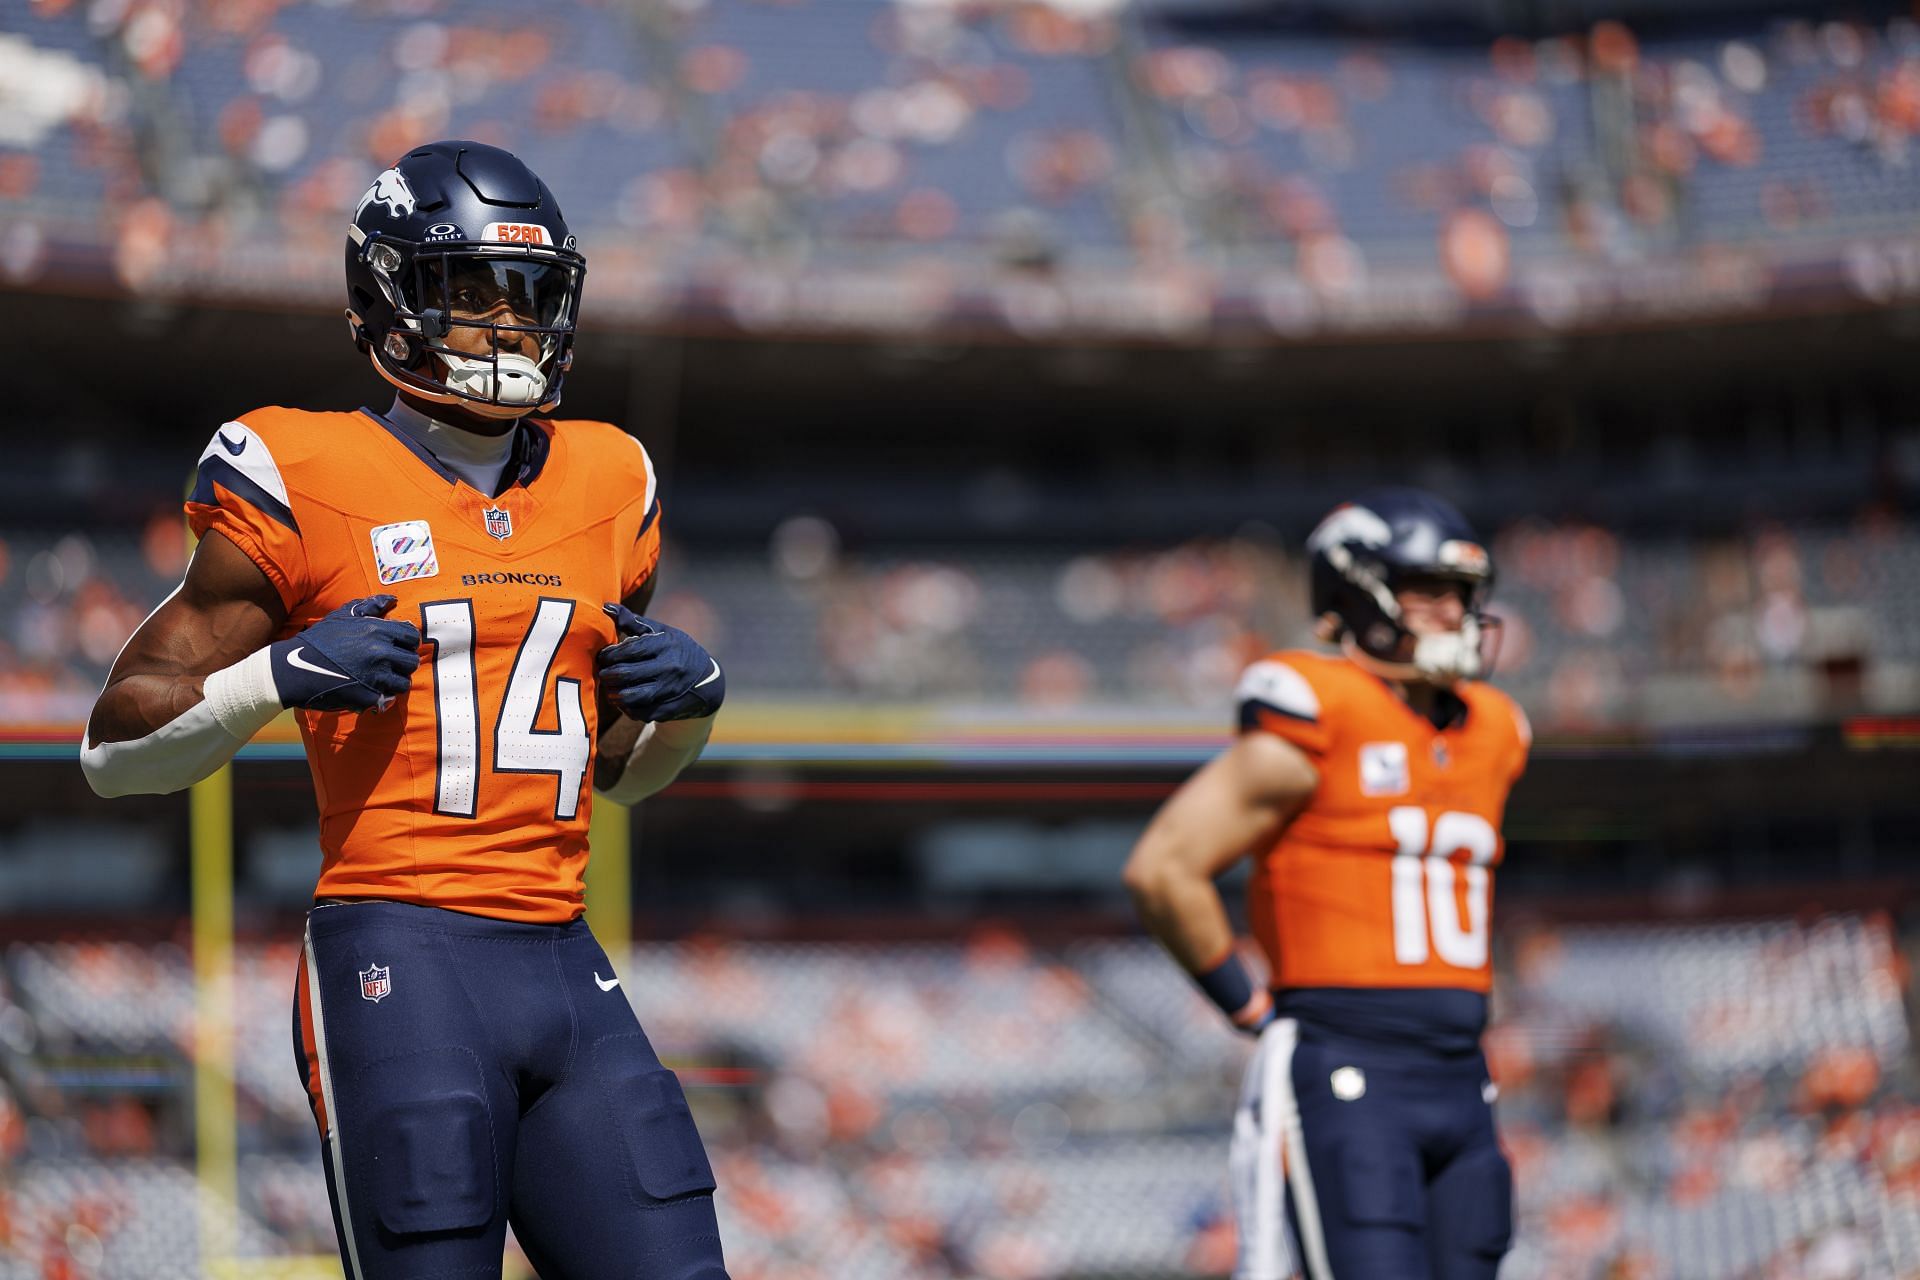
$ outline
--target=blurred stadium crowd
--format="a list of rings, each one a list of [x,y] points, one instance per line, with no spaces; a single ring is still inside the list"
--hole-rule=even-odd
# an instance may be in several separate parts
[[[1567,35],[1386,37],[1196,0],[581,0],[537,8],[495,0],[0,0],[0,287],[138,292],[192,288],[336,308],[342,219],[375,170],[420,138],[455,133],[525,151],[561,196],[593,262],[587,306],[662,316],[670,282],[705,281],[736,317],[785,317],[784,274],[819,266],[885,274],[882,304],[856,291],[815,298],[817,308],[887,315],[907,335],[970,273],[1028,284],[1093,267],[1091,326],[1115,324],[1143,279],[1156,322],[1249,279],[1269,328],[1302,333],[1310,300],[1358,297],[1444,328],[1527,273],[1539,316],[1572,305],[1551,282],[1584,267],[1611,279],[1639,264],[1669,310],[1759,298],[1803,256],[1831,250],[1870,298],[1907,289],[1845,238],[1909,234],[1920,199],[1920,25],[1908,16],[1655,25],[1607,20]],[[990,928],[963,944],[777,945],[716,939],[637,948],[622,975],[645,1026],[689,1084],[719,1171],[731,1267],[740,1280],[1052,1280],[1224,1273],[1232,1255],[1223,1138],[1245,1048],[1150,945],[1107,939],[1055,946]],[[1920,1280],[1920,1099],[1906,1017],[1912,939],[1878,916],[1682,927],[1506,926],[1491,1056],[1524,1216],[1506,1280]],[[1119,708],[1227,726],[1228,689],[1247,660],[1310,632],[1297,539],[1262,527],[1200,540],[869,542],[793,505],[768,536],[670,546],[657,612],[723,653],[741,707],[790,701],[1019,707],[1041,716]],[[1889,487],[1704,451],[1688,483],[1662,491],[1654,466],[1606,482],[1666,511],[1664,522],[1556,508],[1522,467],[1496,501],[1480,495],[1501,576],[1499,678],[1548,732],[1822,718],[1920,706],[1920,535],[1896,495],[1920,474],[1911,449]],[[200,1280],[187,1091],[195,988],[185,948],[101,935],[0,946],[0,1280]],[[101,486],[67,486],[86,521],[0,522],[0,734],[73,736],[127,633],[180,580],[185,558],[172,474]],[[330,1253],[333,1234],[285,1025],[292,945],[250,944],[235,966],[242,1127],[240,1253]],[[55,820],[9,836],[13,876],[63,860],[89,832]],[[1059,300],[1015,290],[1015,328],[1050,332]],[[1686,518],[1713,485],[1752,505]],[[1825,498],[1770,514],[1773,495],[1825,485]]]
[[[0,0],[0,278],[25,283],[78,271],[77,246],[104,245],[121,284],[158,285],[188,255],[194,271],[267,282],[310,258],[331,293],[343,216],[375,170],[417,139],[454,133],[534,154],[605,281],[598,302],[629,306],[655,276],[741,258],[791,265],[819,256],[899,270],[912,290],[942,291],[944,266],[994,264],[1033,271],[1073,259],[1178,274],[1252,253],[1321,296],[1353,291],[1373,272],[1410,269],[1469,299],[1500,292],[1518,261],[1591,259],[1619,263],[1675,250],[1907,230],[1920,190],[1920,28],[1910,19],[1749,22],[1736,34],[1638,33],[1616,20],[1553,38],[1388,39],[1277,21],[1253,7],[1175,0],[943,3],[936,0],[577,0],[533,14],[503,0],[454,6],[442,0]]]
[[[735,689],[758,700],[915,701],[1021,706],[1045,716],[1122,704],[1147,711],[1209,715],[1224,707],[1240,669],[1274,646],[1311,643],[1302,554],[1266,535],[1094,551],[1006,545],[936,551],[848,553],[829,522],[803,515],[781,523],[763,553],[672,549],[655,613],[725,651]],[[1593,523],[1528,517],[1497,533],[1498,676],[1541,725],[1561,730],[1728,719],[1814,719],[1910,705],[1920,653],[1920,535],[1904,520],[1871,509],[1847,524],[1764,524],[1739,537],[1625,536]],[[83,721],[111,661],[134,626],[180,580],[184,553],[175,516],[159,513],[144,532],[0,536],[0,726],[73,726]]]
[[[1150,943],[1104,939],[1040,948],[1006,927],[985,927],[961,944],[745,944],[714,938],[639,947],[621,972],[652,1039],[689,1082],[720,1175],[731,1272],[743,1280],[1024,1280],[1224,1273],[1232,1255],[1223,1136],[1246,1049]],[[1920,1112],[1908,1050],[1906,948],[1885,917],[1653,927],[1531,925],[1511,932],[1489,1050],[1521,1200],[1520,1245],[1502,1273],[1509,1280],[1910,1280],[1920,1269]],[[80,941],[12,945],[0,954],[0,1164],[0,1271],[4,1280],[191,1280],[194,1185],[176,1115],[155,1101],[185,1071],[194,1002],[190,963],[179,947]],[[283,1036],[244,1035],[237,1071],[250,1138],[242,1153],[242,1253],[327,1252],[332,1238],[305,1098]],[[296,945],[243,947],[237,963],[239,1025],[263,1030],[282,1022]]]

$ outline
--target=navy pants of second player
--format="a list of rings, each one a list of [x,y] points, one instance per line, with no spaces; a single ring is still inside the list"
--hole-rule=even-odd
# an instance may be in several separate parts
[[[660,1062],[641,1029],[610,963],[582,920],[564,925],[520,924],[402,903],[353,902],[317,906],[310,912],[295,1001],[294,1042],[322,1138],[323,1159],[347,1280],[499,1280],[508,1223],[543,1280],[726,1280],[713,1205],[714,1178],[676,1076]]]
[[[1325,1036],[1287,1017],[1267,1027],[1248,1069],[1235,1122],[1232,1166],[1241,1248],[1234,1280],[1463,1280],[1492,1280],[1511,1240],[1511,1170],[1496,1140],[1485,1060],[1480,1053],[1444,1056]]]

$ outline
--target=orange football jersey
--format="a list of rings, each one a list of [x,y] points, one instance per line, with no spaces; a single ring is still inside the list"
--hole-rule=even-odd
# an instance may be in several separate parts
[[[1320,774],[1316,792],[1270,848],[1258,854],[1250,889],[1250,920],[1279,987],[1460,988],[1483,993],[1490,989],[1489,934],[1493,874],[1503,855],[1502,818],[1510,787],[1523,771],[1531,736],[1524,715],[1510,698],[1486,684],[1465,682],[1455,688],[1467,714],[1444,730],[1414,711],[1382,680],[1346,658],[1288,650],[1249,666],[1237,690],[1242,731],[1273,733],[1305,751]]]
[[[492,498],[472,488],[372,413],[317,413],[267,407],[221,426],[204,451],[186,513],[196,535],[219,531],[251,558],[274,584],[289,614],[281,637],[293,635],[348,600],[383,593],[399,597],[388,617],[421,627],[423,660],[407,694],[385,710],[358,714],[296,711],[319,802],[323,861],[316,897],[393,899],[520,921],[563,922],[581,913],[597,714],[593,658],[616,634],[601,605],[626,598],[652,574],[660,552],[659,509],[651,463],[639,442],[609,423],[525,420],[518,428],[504,493]]]

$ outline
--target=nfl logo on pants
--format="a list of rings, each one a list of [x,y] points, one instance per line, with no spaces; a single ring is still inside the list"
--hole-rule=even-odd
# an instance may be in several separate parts
[[[362,998],[377,1003],[391,993],[390,968],[376,965],[358,973]]]

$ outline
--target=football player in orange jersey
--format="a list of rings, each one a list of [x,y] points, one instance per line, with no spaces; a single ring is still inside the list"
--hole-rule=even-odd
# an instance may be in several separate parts
[[[548,187],[512,154],[473,142],[440,142],[414,150],[376,178],[349,223],[346,257],[352,335],[398,396],[386,413],[257,409],[219,427],[202,455],[187,514],[200,542],[182,585],[142,624],[116,661],[87,729],[82,766],[101,795],[175,791],[211,773],[284,708],[295,710],[316,785],[323,859],[295,994],[294,1047],[318,1130],[348,1280],[499,1276],[508,1223],[545,1280],[724,1280],[709,1164],[677,1080],[648,1045],[609,961],[581,920],[591,788],[628,802],[662,789],[703,748],[726,687],[719,666],[691,636],[645,619],[662,538],[654,470],[638,441],[605,422],[555,420],[586,265]]]
[[[1416,489],[1383,489],[1334,510],[1311,535],[1313,609],[1340,655],[1287,650],[1252,664],[1238,687],[1240,737],[1165,803],[1129,858],[1125,879],[1147,925],[1237,1028],[1259,1037],[1236,1117],[1231,1164],[1241,1238],[1236,1280],[1283,1280],[1302,1267],[1310,1280],[1492,1280],[1511,1239],[1511,1173],[1494,1134],[1489,1077],[1479,1043],[1486,1018],[1492,872],[1502,856],[1501,821],[1509,789],[1523,771],[1531,735],[1517,704],[1474,677],[1484,674],[1482,604],[1494,577],[1489,555],[1452,506]],[[1214,877],[1251,854],[1250,922],[1273,977],[1273,992],[1257,989],[1241,961]]]

